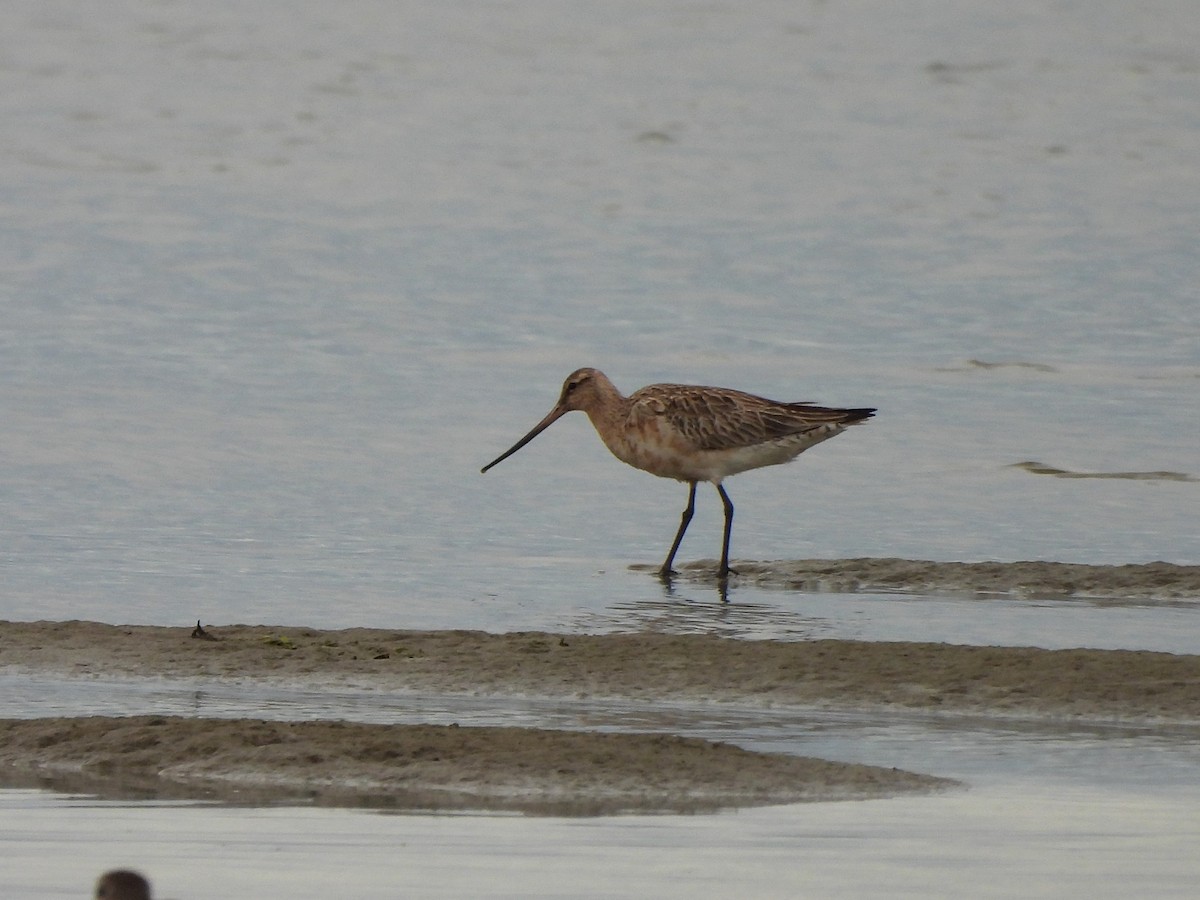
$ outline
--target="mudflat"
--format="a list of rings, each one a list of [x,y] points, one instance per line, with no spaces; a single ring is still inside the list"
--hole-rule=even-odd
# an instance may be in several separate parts
[[[618,634],[504,633],[246,625],[170,627],[46,621],[0,623],[0,671],[108,678],[250,681],[308,687],[642,701],[678,700],[768,706],[909,709],[1022,717],[1200,726],[1200,656],[1138,651],[979,646],[850,640],[760,641],[649,632]],[[303,799],[307,802],[427,809],[472,808],[563,814],[594,814],[624,811],[696,811],[732,806],[874,796],[945,788],[952,783],[929,774],[748,751],[726,744],[676,736],[537,729],[132,716],[0,720],[0,763],[8,783],[51,778],[82,780],[78,788],[254,802]],[[841,560],[838,577],[913,586],[913,578],[936,581],[943,588],[984,591],[1046,591],[1183,598],[1200,596],[1200,566],[1066,567],[1062,564],[952,564]],[[764,571],[739,563],[743,579],[821,578],[817,563],[786,563]]]
[[[850,707],[883,706],[1115,720],[1200,721],[1200,656],[1144,651],[971,646],[913,642],[873,642],[848,640],[748,641],[705,635],[682,635],[647,632],[593,635],[539,632],[421,631],[370,629],[321,630],[292,626],[204,626],[210,640],[191,637],[194,627],[115,626],[91,622],[0,622],[0,667],[80,675],[280,680],[292,683],[500,695],[517,694],[549,697],[704,700],[718,702]]]

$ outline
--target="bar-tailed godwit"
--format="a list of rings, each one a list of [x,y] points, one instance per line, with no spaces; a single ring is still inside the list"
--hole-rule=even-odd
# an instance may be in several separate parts
[[[672,564],[693,514],[696,486],[701,480],[713,483],[724,505],[725,520],[719,578],[729,575],[729,549],[734,507],[721,482],[724,478],[751,469],[788,462],[807,449],[874,415],[874,408],[830,409],[806,402],[782,403],[732,389],[691,385],[654,384],[624,397],[603,373],[593,368],[581,368],[567,377],[556,405],[540,423],[508,450],[480,470],[484,472],[515,453],[563,415],[572,410],[584,410],[606,446],[621,461],[658,476],[683,481],[689,484],[689,498],[674,540],[659,573],[665,578],[673,573]]]

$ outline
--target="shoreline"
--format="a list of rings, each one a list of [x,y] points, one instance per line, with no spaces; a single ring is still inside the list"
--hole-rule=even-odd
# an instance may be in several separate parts
[[[888,768],[742,749],[732,744],[661,733],[592,732],[522,727],[372,724],[330,720],[295,721],[151,716],[0,719],[0,768],[7,769],[3,782],[124,797],[191,799],[247,805],[292,804],[414,811],[479,811],[561,816],[710,813],[729,808],[820,801],[872,799],[908,793],[930,793],[960,786],[953,780]]]
[[[1121,650],[1070,650],[842,640],[778,641],[658,633],[568,634],[541,632],[416,631],[360,628],[324,630],[292,626],[145,626],[70,622],[0,622],[0,672],[42,673],[86,680],[157,679],[299,685],[316,690],[423,691],[480,696],[726,703],[750,707],[887,708],[902,711],[1200,728],[1200,656]],[[599,815],[626,812],[703,812],[736,806],[873,797],[951,787],[945,779],[891,769],[746,751],[731,745],[673,736],[537,729],[136,716],[0,719],[0,760],[4,782],[129,796],[210,799],[239,803],[308,803],[400,809],[487,810],[559,815]]]
[[[815,592],[915,592],[993,595],[1046,599],[1071,598],[1139,602],[1151,599],[1166,601],[1191,600],[1200,602],[1200,566],[1159,561],[1141,564],[1103,565],[1032,560],[1009,562],[946,562],[898,558],[849,558],[761,561],[739,560],[733,564],[738,574],[730,579],[730,585],[751,584],[762,587]],[[681,578],[688,580],[709,580],[715,575],[716,560],[703,560],[677,566]],[[638,571],[652,571],[654,567],[638,565]]]
[[[279,681],[294,685],[382,690],[649,701],[661,699],[807,707],[877,707],[1130,722],[1200,723],[1200,656],[1149,651],[980,646],[918,642],[821,639],[796,641],[746,640],[713,635],[648,632],[577,634],[545,632],[420,631],[362,628],[327,630],[293,626],[238,625],[204,626],[205,640],[192,637],[195,627],[113,625],[75,620],[63,622],[0,622],[0,671],[51,672],[72,676]]]

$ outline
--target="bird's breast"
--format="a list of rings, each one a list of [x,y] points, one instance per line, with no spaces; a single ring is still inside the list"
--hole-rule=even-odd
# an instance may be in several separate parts
[[[640,420],[624,421],[615,427],[603,427],[595,422],[598,433],[612,454],[627,464],[660,477],[682,480],[707,480],[708,476],[696,467],[702,460],[691,444],[660,418],[645,418]]]
[[[604,443],[617,458],[632,466],[660,477],[684,481],[706,481],[718,483],[724,478],[747,470],[789,462],[806,449],[844,430],[843,426],[831,423],[801,433],[745,445],[714,449],[702,449],[659,416],[633,421],[625,421],[618,427],[596,427]]]

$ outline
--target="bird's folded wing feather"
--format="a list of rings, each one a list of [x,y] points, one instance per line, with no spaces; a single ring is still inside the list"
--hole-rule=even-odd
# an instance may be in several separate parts
[[[663,385],[661,390],[631,397],[630,420],[636,422],[659,416],[698,450],[722,450],[750,446],[802,433],[844,420],[844,412],[803,403],[779,403],[749,394],[717,388],[701,388]]]

